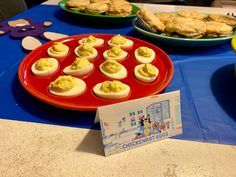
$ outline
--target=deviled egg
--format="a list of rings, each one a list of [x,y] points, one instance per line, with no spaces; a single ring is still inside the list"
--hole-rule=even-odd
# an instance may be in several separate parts
[[[94,47],[98,47],[103,45],[104,44],[104,40],[100,38],[97,38],[92,35],[91,35],[86,38],[81,38],[83,39],[79,40],[79,44],[81,45],[84,44],[88,44]]]
[[[80,57],[84,57],[88,59],[89,60],[91,60],[97,57],[98,53],[96,49],[92,46],[87,44],[83,44],[81,45],[77,47],[76,47],[74,51],[77,56]]]
[[[82,94],[83,94],[86,88],[86,83],[82,80],[78,78],[69,75],[67,76],[60,76],[54,81],[50,83],[49,88],[49,92],[54,95],[67,97],[70,96],[78,96]]]
[[[155,81],[159,73],[159,71],[154,65],[146,63],[147,64],[143,64],[137,65],[134,69],[134,74],[137,79],[143,82],[149,83]]]
[[[33,66],[32,64],[31,69],[32,73],[38,76],[48,76],[54,73],[55,73],[59,66],[58,61],[54,58],[40,58],[40,59],[33,63]]]
[[[135,59],[141,63],[151,63],[155,58],[155,53],[153,49],[143,46],[142,46],[138,48],[137,48],[134,53],[135,55]]]
[[[69,47],[61,42],[54,42],[52,46],[49,48],[48,48],[47,52],[49,56],[57,58],[63,57],[67,55],[69,51]]]
[[[130,92],[130,87],[128,85],[116,80],[112,81],[105,81],[101,83],[96,84],[93,88],[93,93],[94,91],[95,95],[101,98],[108,99],[120,99],[124,98],[128,96]]]
[[[109,59],[107,60],[100,65],[99,68],[102,73],[108,77],[115,79],[122,79],[126,77],[127,75],[127,71],[125,67],[121,64],[114,60]]]
[[[111,47],[119,45],[121,48],[129,48],[133,46],[133,41],[124,37],[125,36],[122,36],[119,34],[114,36],[108,41],[108,45]]]
[[[120,61],[126,58],[128,54],[126,51],[122,50],[123,49],[119,46],[113,46],[111,49],[107,50],[103,53],[103,57],[106,59],[111,59],[115,60]]]
[[[76,59],[72,64],[68,66],[63,69],[63,72],[68,75],[79,76],[83,76],[87,74],[92,71],[94,67],[93,63],[90,63],[88,59],[84,58],[76,58]]]

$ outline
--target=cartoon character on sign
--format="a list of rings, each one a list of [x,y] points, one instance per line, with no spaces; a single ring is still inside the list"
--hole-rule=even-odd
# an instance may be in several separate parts
[[[148,114],[146,118],[144,115],[143,115],[141,119],[141,135],[144,136],[149,136],[151,132],[151,124],[150,115]]]
[[[160,123],[155,121],[154,122],[152,126],[152,129],[153,133],[160,133]]]
[[[34,37],[39,37],[45,40],[53,40],[68,36],[63,34],[51,32],[46,32],[46,28],[52,25],[52,23],[50,22],[34,22],[29,18],[24,18],[26,19],[21,19],[5,22],[1,22],[0,25],[0,35],[6,34],[9,33],[12,38],[18,39],[22,39],[22,45],[24,49],[29,50],[33,50],[37,47],[41,45],[41,42],[37,39]]]

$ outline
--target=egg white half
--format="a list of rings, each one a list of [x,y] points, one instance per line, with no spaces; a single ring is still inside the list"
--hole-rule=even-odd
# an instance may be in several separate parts
[[[122,51],[121,55],[116,57],[112,57],[108,56],[107,52],[109,51],[107,50],[103,53],[103,57],[106,59],[110,59],[118,61],[121,61],[127,57],[128,53],[126,51]]]
[[[139,68],[143,67],[145,64],[139,64],[141,65],[137,65],[134,69],[134,74],[137,79],[141,81],[146,83],[150,83],[156,80],[157,77],[159,73],[159,70],[155,67],[156,72],[157,74],[155,76],[151,77],[146,77],[142,75],[138,72]]]
[[[49,87],[49,89],[48,89],[50,93],[54,95],[66,97],[73,96],[78,96],[82,94],[83,94],[86,89],[86,83],[82,80],[78,78],[75,78],[75,82],[73,88],[67,91],[63,92],[58,92]]]
[[[155,58],[155,53],[153,49],[149,49],[151,50],[151,56],[149,57],[145,57],[138,54],[138,49],[136,49],[134,53],[135,55],[135,59],[141,63],[151,63]]]
[[[98,47],[103,45],[104,44],[104,40],[100,38],[96,38],[96,41],[94,42],[87,43],[82,40],[86,39],[87,38],[82,38],[84,39],[79,40],[79,44],[89,44],[93,46],[94,47]]]
[[[37,70],[35,66],[37,61],[33,63],[33,65],[31,67],[31,71],[32,71],[34,75],[41,76],[48,76],[54,73],[55,73],[59,66],[59,64],[57,60],[53,58],[48,58],[48,60],[50,60],[53,64],[53,66],[52,67],[47,69],[48,70],[42,70],[44,71]]]
[[[47,52],[50,57],[60,58],[63,57],[67,55],[69,51],[69,47],[65,48],[67,49],[61,52],[52,53],[51,51],[50,51],[52,47],[51,47],[49,48],[48,48]]]
[[[93,87],[93,91],[95,94],[97,96],[101,98],[108,99],[120,99],[124,98],[128,96],[130,91],[130,87],[128,85],[124,84],[126,88],[120,92],[116,93],[108,93],[102,92],[100,88],[101,88],[102,84],[103,83],[99,83],[97,84]]]
[[[121,66],[121,70],[116,73],[109,73],[102,69],[103,62],[99,67],[100,71],[106,76],[113,79],[123,79],[127,76],[127,72],[126,68],[122,65]]]
[[[126,43],[121,45],[119,45],[122,49],[123,47],[123,49],[132,47],[134,42],[132,40],[128,39],[126,39]],[[108,42],[108,45],[111,47],[117,46],[117,44],[113,44],[110,39]]]
[[[79,47],[79,46],[75,48],[74,52],[76,55],[77,56],[83,58],[85,58],[89,60],[92,60],[96,58],[98,54],[97,50],[94,48],[93,49],[93,54],[88,56],[81,56],[77,51]]]
[[[63,71],[64,73],[68,75],[79,76],[83,76],[89,73],[93,70],[94,66],[92,63],[91,64],[80,69],[78,69],[74,70],[70,69],[71,65],[64,68]]]

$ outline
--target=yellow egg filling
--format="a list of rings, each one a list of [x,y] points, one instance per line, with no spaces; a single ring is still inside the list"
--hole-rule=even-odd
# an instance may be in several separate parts
[[[94,51],[93,49],[95,49],[90,45],[86,45],[82,44],[84,45],[80,45],[77,50],[78,54],[83,57],[86,57],[92,55]]]
[[[114,44],[118,45],[122,45],[126,44],[126,40],[128,40],[126,38],[120,35],[116,35],[111,38],[111,43]]]
[[[36,60],[35,67],[38,71],[43,71],[47,70],[53,66],[53,62],[50,60],[46,58],[43,58],[39,59],[37,62]]]
[[[100,88],[102,92],[109,93],[117,93],[122,91],[126,89],[125,85],[121,82],[119,81],[115,81],[116,80],[112,81],[106,81],[102,83],[101,88]]]
[[[76,58],[76,59],[73,63],[70,68],[71,70],[75,70],[83,68],[90,65],[91,64],[88,59],[82,58]]]
[[[94,36],[90,35],[90,36],[82,40],[83,43],[92,43],[96,42],[96,38]]]
[[[119,72],[121,70],[121,66],[117,61],[108,59],[108,60],[105,61],[102,65],[102,69],[108,73],[114,74],[115,73]]]
[[[157,71],[155,67],[156,66],[154,66],[151,64],[144,64],[144,66],[139,68],[138,72],[139,72],[140,75],[147,77],[153,77],[157,75]]]
[[[51,48],[50,47],[50,52],[55,53],[60,53],[68,49],[68,46],[65,45],[61,42],[54,42]]]
[[[139,47],[137,53],[138,51],[138,55],[145,57],[151,57],[152,53],[150,48],[146,47]]]
[[[121,56],[123,51],[120,46],[115,46],[113,47],[107,51],[107,55],[110,57],[114,57],[113,58]]]
[[[51,82],[49,87],[53,90],[57,92],[64,92],[69,90],[73,88],[74,86],[74,82],[75,82],[73,77],[71,76],[59,76],[55,81]]]

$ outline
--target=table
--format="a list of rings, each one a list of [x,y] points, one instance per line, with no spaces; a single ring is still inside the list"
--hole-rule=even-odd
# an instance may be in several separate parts
[[[1,99],[0,118],[0,135],[1,139],[0,148],[0,173],[4,176],[91,176],[95,174],[101,176],[148,176],[236,176],[236,152],[235,143],[235,136],[234,88],[235,88],[233,71],[235,57],[229,43],[224,45],[207,48],[193,48],[188,50],[181,48],[172,48],[152,41],[134,30],[131,25],[124,25],[114,28],[93,27],[79,24],[67,16],[56,6],[52,6],[48,4],[37,6],[14,17],[12,19],[31,17],[37,22],[51,20],[54,25],[47,30],[72,35],[83,33],[99,33],[103,32],[110,33],[118,33],[132,36],[147,40],[162,48],[170,57],[173,61],[175,66],[175,73],[172,81],[164,92],[178,89],[181,90],[182,110],[184,133],[172,139],[168,139],[106,158],[102,154],[99,125],[94,125],[93,121],[95,116],[95,112],[81,112],[64,110],[47,105],[33,98],[22,89],[17,78],[17,67],[26,54],[20,47],[20,40],[14,40],[5,35],[0,37],[0,43],[5,43],[0,49],[2,55],[0,69],[0,83],[6,83],[0,86]],[[37,15],[41,12],[47,13],[47,15]]]

